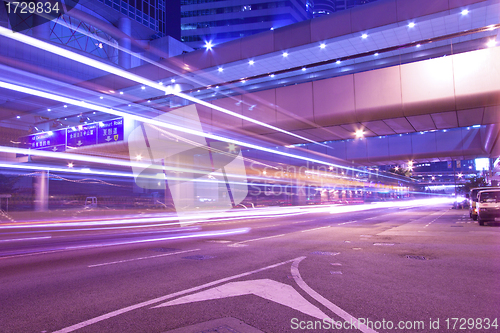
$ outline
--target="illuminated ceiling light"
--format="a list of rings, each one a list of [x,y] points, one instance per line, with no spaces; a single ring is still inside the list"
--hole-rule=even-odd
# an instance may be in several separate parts
[[[73,168],[74,164],[71,162],[70,161],[67,165],[68,168]]]
[[[321,43],[320,46],[321,49],[323,49],[327,46],[326,45],[325,43]]]
[[[491,31],[495,29],[495,25],[492,24],[488,26],[488,30]]]
[[[415,23],[414,22],[410,22],[408,25],[409,28],[411,28],[415,27]]]
[[[50,108],[46,110],[50,112],[52,110]]]
[[[374,56],[378,56],[379,54],[377,51],[374,55]]]
[[[421,45],[422,44],[417,44],[416,46],[418,49]]]
[[[306,71],[306,68],[304,67],[303,66],[302,71]]]
[[[144,90],[147,88],[144,86],[142,86],[141,89]]]
[[[333,166],[330,166],[329,169],[331,172],[333,170]]]
[[[275,74],[270,74],[271,79],[272,78],[275,77]]]
[[[288,57],[289,53],[288,55],[288,52],[284,52],[282,55],[284,56],[282,57]]]
[[[271,27],[270,29],[271,31],[274,30],[274,27]]]
[[[128,107],[131,107],[131,104],[128,104]]]
[[[22,118],[18,115],[18,116],[15,117],[18,119]]]
[[[219,73],[223,72],[224,69],[221,67],[219,67],[218,70]]]
[[[101,96],[98,98],[102,99],[105,97]]]
[[[138,154],[137,156],[136,154],[136,159],[137,161],[141,161],[142,159],[142,155]]]
[[[399,167],[397,166],[393,169],[396,171],[400,170],[399,169]]]
[[[67,105],[64,105],[64,108],[67,108]]]
[[[456,175],[459,177],[457,178],[461,178],[464,176],[462,175],[464,174],[460,173]]]
[[[363,130],[361,129],[357,130],[356,129],[355,136],[358,138],[362,138],[364,135],[365,134]]]
[[[176,81],[173,77],[170,81],[171,83],[175,83]]]
[[[465,9],[461,11],[461,14],[465,16],[466,15],[470,12],[469,11],[468,9]]]
[[[150,100],[146,101],[149,103],[152,101]]]
[[[435,176],[432,176],[431,179],[434,180],[435,180]]]
[[[159,85],[163,85],[163,81],[162,83],[160,80]]]
[[[124,92],[120,91],[120,95],[123,95],[123,93]]]
[[[496,45],[496,41],[493,39],[492,39],[486,44],[488,48],[489,47],[494,47]]]
[[[340,64],[341,62],[341,60],[337,60],[336,63],[336,64]]]
[[[113,90],[108,91],[113,94],[116,92]]]
[[[255,61],[253,60],[249,60],[248,64],[249,62],[249,65],[254,65],[255,63]]]
[[[412,167],[414,162],[411,160],[409,161],[407,162],[409,163],[407,163],[409,167]]]
[[[208,50],[212,50],[212,49],[214,45],[212,42],[213,41],[206,41],[204,47]]]
[[[245,83],[247,81],[245,79],[241,79],[241,83]]]
[[[217,89],[219,89],[219,86],[214,87]]]
[[[364,39],[365,39],[369,36],[365,33],[364,34],[363,33],[361,37]]]
[[[93,113],[94,114],[96,114],[95,110]]]

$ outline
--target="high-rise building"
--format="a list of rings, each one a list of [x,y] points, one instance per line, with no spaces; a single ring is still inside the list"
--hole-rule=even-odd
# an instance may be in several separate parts
[[[216,0],[181,0],[181,40],[193,48],[200,48],[210,41],[215,44],[277,28],[312,18],[314,4],[313,0],[279,1],[274,1],[259,3],[249,0],[220,1]]]
[[[330,14],[334,12],[351,8],[360,5],[371,2],[375,1],[377,0],[314,0],[314,6],[313,17],[317,17]]]

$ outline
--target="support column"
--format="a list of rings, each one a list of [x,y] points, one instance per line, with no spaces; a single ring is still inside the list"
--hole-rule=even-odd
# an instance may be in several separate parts
[[[48,211],[49,187],[49,175],[48,171],[40,171],[35,179],[35,211]]]
[[[131,34],[131,20],[126,17],[121,17],[118,22],[118,27],[125,35],[130,36]],[[130,53],[127,53],[120,50],[119,53],[119,58],[118,58],[120,66],[126,69],[131,69],[131,57]],[[125,37],[118,40],[119,46],[129,51],[131,50],[131,41],[129,37]]]

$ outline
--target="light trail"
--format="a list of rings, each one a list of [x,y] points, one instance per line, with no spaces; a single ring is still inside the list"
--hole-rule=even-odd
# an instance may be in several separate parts
[[[234,144],[273,154],[309,162],[316,163],[341,169],[360,172],[360,170],[354,168],[323,161],[313,158],[305,157],[272,149],[234,139],[227,138],[217,135],[206,133],[172,124],[169,124],[161,121],[127,113],[93,104],[83,101],[57,95],[38,90],[0,81],[0,88],[2,88],[48,99],[95,110],[121,117],[133,119],[142,122],[152,124],[157,126],[191,134],[202,137]],[[367,171],[362,171],[365,173],[398,180],[397,178]],[[2,27],[0,27],[1,32]]]
[[[156,89],[163,92],[167,95],[172,94],[221,112],[256,124],[309,142],[321,145],[315,141],[287,131],[282,129],[248,117],[241,115],[237,113],[209,103],[194,97],[175,91],[169,87],[161,85],[156,82],[113,66],[102,63],[101,62],[59,47],[20,33],[15,33],[11,30],[0,26],[0,34],[6,37],[37,48],[95,68],[130,80]]]

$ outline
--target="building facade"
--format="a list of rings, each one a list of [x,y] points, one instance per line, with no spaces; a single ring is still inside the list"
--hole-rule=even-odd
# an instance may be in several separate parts
[[[313,0],[300,0],[259,2],[247,0],[220,1],[216,0],[181,0],[181,41],[194,48],[201,48],[208,42],[216,44],[270,30],[312,18],[314,4]]]

